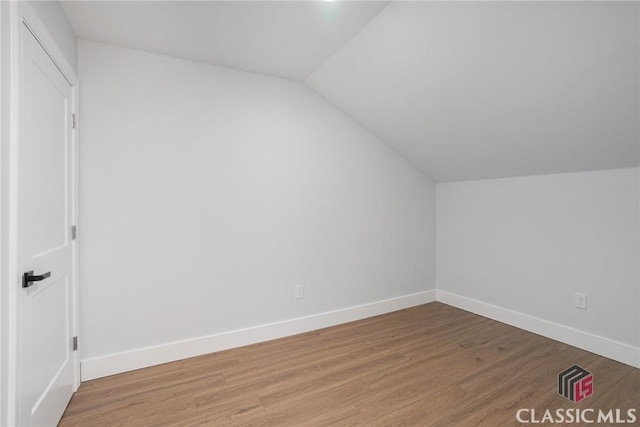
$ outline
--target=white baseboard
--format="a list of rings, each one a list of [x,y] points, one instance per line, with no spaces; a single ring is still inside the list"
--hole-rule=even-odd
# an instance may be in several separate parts
[[[181,341],[175,342],[82,360],[81,365],[81,380],[85,381],[178,360],[293,335],[366,318],[436,301],[436,290],[422,292],[333,311],[237,330]]]
[[[586,350],[635,367],[640,368],[640,348],[606,338],[532,316],[459,295],[441,290],[437,290],[437,301],[528,331]]]
[[[253,327],[149,347],[83,360],[81,364],[81,380],[85,381],[178,360],[293,335],[366,318],[436,301],[446,304],[592,352],[632,366],[640,368],[640,348],[612,340],[539,318],[441,290],[431,290],[395,298],[289,320],[260,325]]]

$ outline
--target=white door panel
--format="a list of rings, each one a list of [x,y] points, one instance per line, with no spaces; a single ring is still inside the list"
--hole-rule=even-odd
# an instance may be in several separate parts
[[[72,395],[74,386],[74,360],[72,353],[73,312],[72,307],[72,242],[70,238],[72,190],[71,173],[71,114],[72,88],[25,25],[23,29],[22,91],[22,116],[20,156],[21,181],[20,200],[20,261],[23,272],[32,271],[37,276],[50,272],[50,276],[21,289],[19,296],[18,370],[19,426],[41,426],[56,425]]]
[[[66,124],[70,114],[66,94],[55,87],[43,70],[33,67],[33,94],[35,98],[32,103],[33,116],[39,118],[40,122],[32,131],[32,138],[36,141],[48,141],[48,143],[38,145],[30,154],[33,186],[39,190],[33,193],[27,203],[31,210],[31,219],[32,232],[30,236],[33,249],[36,254],[42,254],[68,244],[68,213],[65,208],[68,204],[68,180],[66,163],[68,142]]]

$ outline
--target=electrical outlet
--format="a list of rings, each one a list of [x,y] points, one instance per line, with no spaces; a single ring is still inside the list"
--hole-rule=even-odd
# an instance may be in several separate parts
[[[586,310],[587,308],[587,298],[586,294],[582,293],[575,293],[575,307],[577,308]]]
[[[299,300],[304,299],[304,290],[303,285],[299,285],[295,287],[295,299]]]

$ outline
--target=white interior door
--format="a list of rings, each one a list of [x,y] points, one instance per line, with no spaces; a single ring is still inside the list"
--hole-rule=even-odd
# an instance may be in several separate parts
[[[23,31],[22,80],[22,117],[20,151],[20,262],[23,273],[32,272],[28,277],[23,276],[23,284],[18,297],[18,374],[17,378],[18,406],[18,425],[23,426],[48,426],[57,424],[74,391],[74,378],[77,360],[73,355],[73,286],[71,222],[72,216],[72,154],[71,123],[72,87],[25,25]]]

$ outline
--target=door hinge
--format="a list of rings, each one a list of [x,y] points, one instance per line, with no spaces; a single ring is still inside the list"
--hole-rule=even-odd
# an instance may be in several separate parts
[[[71,228],[71,236],[72,240],[76,240],[77,236],[77,226],[75,225],[74,224]]]
[[[72,341],[73,351],[77,351],[78,349],[78,337],[76,336],[74,336]]]
[[[71,116],[72,116],[72,128],[75,129],[76,129],[77,125],[77,116],[74,112]]]

